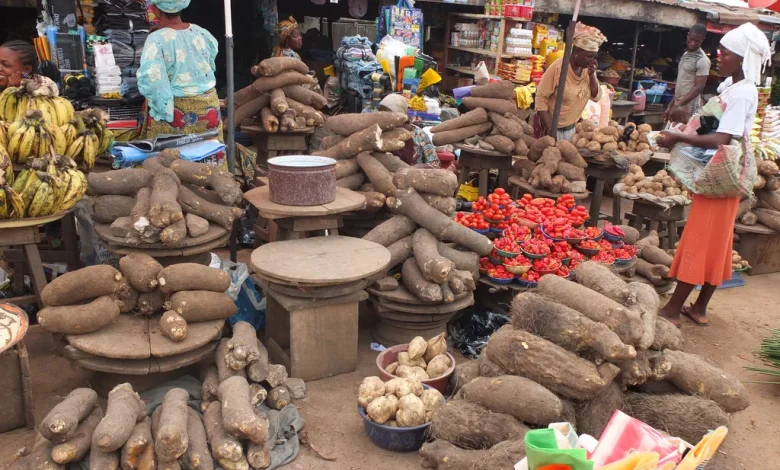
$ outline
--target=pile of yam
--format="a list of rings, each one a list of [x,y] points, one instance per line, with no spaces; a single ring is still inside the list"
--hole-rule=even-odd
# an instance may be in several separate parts
[[[594,262],[586,262],[577,267],[577,283],[552,275],[542,276],[537,291],[517,294],[510,308],[512,322],[493,333],[479,360],[459,364],[453,374],[456,387],[454,397],[432,415],[431,434],[435,441],[424,445],[420,452],[427,468],[485,468],[481,462],[514,447],[513,443],[521,442],[528,429],[544,427],[553,422],[569,421],[579,434],[588,433],[598,439],[613,413],[620,410],[672,435],[697,443],[707,431],[728,423],[729,414],[748,408],[749,400],[746,390],[736,378],[703,358],[682,351],[682,336],[678,328],[657,315],[660,299],[653,288],[643,283],[625,282],[607,266]],[[451,467],[462,462],[466,467]],[[523,458],[520,451],[512,457]]]
[[[660,240],[657,232],[653,230],[645,237],[637,241],[637,259],[635,265],[629,269],[621,271],[621,274],[629,278],[635,278],[639,281],[648,283],[654,286],[665,286],[670,282],[669,273],[674,257],[660,247]]]
[[[585,170],[587,163],[573,144],[563,140],[556,142],[552,137],[544,136],[534,142],[531,146],[527,159],[519,159],[514,163],[513,168],[522,178],[535,188],[544,189],[556,194],[573,193],[581,193],[585,191],[586,179]]]
[[[660,170],[653,177],[647,178],[640,165],[632,164],[621,182],[624,184],[623,191],[629,194],[650,194],[660,198],[671,196],[682,196],[686,198],[690,198],[688,190],[682,186],[678,178],[672,176],[665,170]]]
[[[385,367],[386,372],[398,377],[422,381],[436,378],[444,375],[453,364],[447,353],[447,346],[446,333],[442,333],[426,341],[422,336],[415,337],[408,345],[407,351],[400,352],[396,360]]]
[[[746,225],[761,225],[780,233],[780,176],[777,163],[767,160],[760,160],[758,164],[758,179],[757,184],[754,188],[757,199],[749,198],[741,201],[737,216],[738,221]]]
[[[398,377],[384,382],[377,376],[366,377],[361,383],[358,392],[358,402],[370,420],[382,425],[396,427],[413,427],[422,425],[430,421],[433,414],[438,408],[444,404],[444,398],[440,392],[433,388],[424,388],[422,383],[417,379],[409,377],[405,378]]]
[[[231,174],[215,165],[182,160],[178,149],[164,149],[159,156],[145,160],[140,168],[130,168],[90,174],[88,178],[88,191],[92,196],[94,222],[110,225],[111,236],[121,238],[128,245],[161,244],[167,247],[183,247],[188,240],[204,235],[212,224],[231,230],[234,221],[244,213],[236,206],[243,199],[240,185]]]
[[[237,310],[234,302],[226,292],[231,282],[228,274],[220,269],[193,263],[172,264],[165,268],[151,256],[141,253],[132,253],[119,259],[120,271],[109,265],[94,265],[63,274],[47,285],[42,292],[43,309],[38,314],[41,327],[50,332],[74,335],[90,333],[101,329],[116,321],[121,313],[159,317],[160,331],[172,341],[179,342],[187,340],[187,324],[225,319],[235,314]]]
[[[313,127],[323,127],[326,118],[320,111],[327,103],[326,97],[313,89],[317,82],[315,77],[309,74],[309,67],[299,59],[287,57],[271,57],[252,67],[251,72],[255,79],[253,83],[235,93],[235,121],[237,126],[259,126],[267,133],[286,132]]]

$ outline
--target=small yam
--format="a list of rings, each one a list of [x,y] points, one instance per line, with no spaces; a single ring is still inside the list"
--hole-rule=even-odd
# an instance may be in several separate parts
[[[252,469],[259,469],[268,468],[271,464],[271,450],[273,442],[266,440],[265,442],[258,444],[252,442],[248,442],[246,460]],[[266,426],[269,426],[268,419],[265,413],[255,408],[255,411],[258,417],[264,422]],[[229,470],[227,467],[223,470]],[[226,467],[223,463],[222,467]]]
[[[123,238],[127,238],[134,235],[132,220],[129,216],[127,217],[120,217],[114,220],[110,225],[110,231],[113,236]]]
[[[230,367],[235,370],[239,370],[247,366],[247,364],[255,361],[260,358],[260,352],[258,346],[258,340],[255,328],[249,323],[245,321],[238,321],[233,326],[233,336],[228,340],[227,349],[227,362]]]
[[[390,390],[386,390],[386,385],[379,377],[373,376],[365,377],[359,386],[358,395],[358,402],[361,407],[365,408],[374,400],[384,395]]]
[[[159,290],[155,290],[148,293],[143,293],[138,296],[137,307],[138,314],[145,315],[152,315],[162,309],[165,302],[165,295]]]
[[[218,384],[220,384],[229,378],[235,376],[247,377],[247,369],[234,370],[228,366],[226,359],[227,357],[227,344],[229,340],[228,338],[222,338],[218,344],[215,354],[215,359],[218,378]],[[218,396],[213,398],[217,400]]]
[[[103,295],[88,303],[65,306],[45,307],[38,312],[38,322],[43,329],[52,333],[73,334],[84,334],[97,331],[117,320],[120,313],[120,307],[118,301],[112,296]]]
[[[80,423],[76,429],[74,434],[66,441],[60,444],[54,445],[51,452],[51,459],[55,462],[62,465],[81,460],[89,451],[91,445],[93,432],[97,425],[103,417],[103,411],[99,406],[95,406],[85,420]]]
[[[210,402],[213,401],[218,400],[218,393],[219,379],[216,367],[214,366],[209,366],[201,371],[200,378],[202,383],[201,388],[201,400]]]
[[[408,351],[403,351],[398,354],[397,361],[399,366],[418,367],[425,369],[427,365],[426,361],[420,356],[414,358],[410,358]],[[415,341],[419,338],[422,339],[420,336],[412,340]]]
[[[118,270],[109,265],[93,265],[63,274],[59,276],[45,286],[41,293],[41,300],[46,307],[55,306],[67,306],[98,297],[116,294],[121,286],[120,282],[122,275]]]
[[[147,416],[144,420],[137,423],[129,439],[123,446],[121,450],[120,462],[122,470],[129,470],[140,469],[139,464],[144,453],[148,447],[153,447],[153,441],[151,427],[151,419]]]
[[[390,380],[384,384],[385,395],[394,395],[400,398],[408,394],[413,394],[417,396],[421,396],[424,389],[422,384],[420,381],[409,378],[396,377]]]
[[[645,278],[653,285],[660,285],[665,283],[669,273],[669,268],[662,265],[654,265],[643,259],[638,259],[636,262],[636,273]]]
[[[396,375],[402,378],[408,378],[413,380],[423,382],[421,381],[429,380],[430,378],[427,373],[422,367],[416,366],[399,366],[396,371]]]
[[[408,394],[400,398],[397,405],[397,412],[395,418],[399,427],[410,427],[419,426],[425,423],[425,407],[421,399],[414,394]]]
[[[157,276],[163,268],[161,264],[149,255],[144,253],[132,253],[120,258],[119,263],[122,274],[135,289],[139,292],[150,292],[157,288],[158,282]]]
[[[451,130],[443,131],[433,134],[432,143],[435,146],[441,146],[460,142],[470,137],[476,136],[487,132],[492,128],[492,124],[488,122],[484,122],[482,123],[468,126]]]
[[[38,427],[39,432],[45,438],[55,443],[60,443],[65,441],[72,437],[80,423],[93,413],[94,408],[97,403],[97,394],[94,390],[87,388],[77,388],[70,392],[63,401],[56,405],[46,416]]]
[[[426,342],[425,354],[424,352],[423,359],[428,363],[435,357],[439,355],[444,355],[447,351],[447,346],[446,333],[442,333],[430,339]]]
[[[448,402],[439,408],[432,416],[430,432],[435,439],[446,441],[466,449],[485,449],[507,440],[522,440],[529,429],[512,416],[497,412],[492,413],[481,406],[465,400],[456,399]]]
[[[161,291],[166,294],[171,294],[178,291],[195,290],[203,290],[215,292],[225,292],[230,286],[230,277],[225,271],[196,263],[180,263],[170,265],[160,271],[157,276],[157,282]]]
[[[141,188],[151,186],[154,174],[142,168],[125,168],[127,169],[113,170],[102,172],[92,172],[87,175],[87,179],[89,194],[100,195],[121,195],[134,197]]]
[[[443,256],[451,260],[455,265],[456,270],[468,272],[472,274],[472,282],[475,282],[479,277],[479,257],[476,253],[469,251],[463,251],[457,250],[443,243],[439,242],[437,244],[438,252]]]
[[[288,97],[287,100],[290,110],[295,112],[296,118],[296,128],[302,128],[308,126],[321,127],[324,125],[325,119],[324,115],[310,106],[308,106]]]
[[[276,410],[280,410],[291,403],[291,396],[289,391],[286,387],[282,386],[278,386],[271,389],[268,393],[266,400],[266,404],[271,408]]]
[[[174,342],[179,342],[184,341],[187,335],[187,321],[175,312],[169,310],[162,315],[159,322],[160,329],[163,334]]]
[[[287,104],[284,91],[281,89],[274,89],[270,91],[270,108],[273,113],[278,116],[282,116],[287,112],[288,108],[288,104]]]
[[[415,258],[422,273],[426,280],[439,284],[446,282],[450,272],[454,267],[454,263],[450,260],[440,255],[437,249],[437,240],[427,229],[418,229],[412,237],[412,245]]]
[[[195,238],[199,237],[207,232],[209,228],[209,222],[205,219],[194,214],[186,214],[185,219],[187,234],[190,238]]]
[[[92,437],[92,449],[104,452],[113,452],[121,448],[131,436],[137,423],[144,420],[146,416],[146,406],[128,382],[115,386],[109,393],[107,407],[105,415],[96,428]]]
[[[431,379],[441,377],[448,370],[451,365],[449,357],[445,354],[439,354],[432,359],[427,365],[426,373],[428,374]]]
[[[503,135],[491,135],[484,138],[484,141],[494,147],[496,151],[506,154],[511,154],[514,150],[515,145],[513,140]]]
[[[209,443],[213,456],[220,461],[220,465],[224,462],[239,462],[244,458],[243,449],[240,440],[228,434],[225,428],[222,413],[222,406],[220,402],[216,401],[210,404],[204,414],[204,424]]]
[[[187,427],[188,445],[185,452],[180,458],[180,464],[184,470],[214,470],[214,465],[213,458],[209,450],[207,436],[203,422],[198,414],[190,408],[187,408]]]
[[[151,225],[149,218],[149,214],[151,191],[151,187],[144,187],[139,190],[136,196],[136,202],[130,213],[132,227],[135,233],[139,235],[146,235]]]
[[[268,367],[268,374],[265,380],[265,382],[269,384],[271,388],[277,387],[283,385],[285,381],[288,377],[288,373],[284,365],[278,364],[270,364]]]
[[[110,224],[120,217],[126,217],[130,215],[132,209],[135,204],[135,200],[133,197],[117,195],[105,195],[95,197],[93,204],[93,218],[95,222],[106,224]]]
[[[405,114],[401,113],[386,111],[380,111],[371,113],[350,113],[337,115],[328,117],[325,123],[325,129],[343,136],[350,136],[375,126],[379,126],[379,131],[388,131],[403,125],[409,119]]]
[[[481,406],[493,412],[502,413],[512,416],[525,423],[543,426],[561,419],[563,411],[563,405],[560,399],[553,393],[537,383],[523,377],[508,375],[494,377],[478,377],[463,386],[458,396],[470,402]]]
[[[259,404],[264,402],[268,396],[268,391],[261,385],[257,383],[249,383],[250,397],[250,402],[252,406],[256,406]]]
[[[189,323],[196,323],[227,318],[233,315],[237,312],[237,308],[230,296],[223,292],[215,292],[203,290],[190,290],[176,292],[170,297],[169,306],[169,310],[173,310],[180,315]]]
[[[528,156],[529,160],[536,162],[542,157],[544,151],[549,147],[554,147],[556,144],[555,139],[549,136],[544,136],[535,141],[535,142],[530,148]]]
[[[129,283],[124,277],[120,282],[122,285],[117,296],[116,301],[120,309],[120,313],[129,313],[136,308],[139,294]]]
[[[274,115],[270,107],[266,107],[261,110],[260,117],[262,125],[264,131],[268,133],[276,133],[279,129],[279,122],[278,118]]]
[[[249,386],[245,378],[234,375],[219,385],[219,394],[222,405],[222,414],[225,430],[232,435],[239,438],[250,440],[255,443],[261,443],[268,438],[268,426],[255,415],[250,401]]]

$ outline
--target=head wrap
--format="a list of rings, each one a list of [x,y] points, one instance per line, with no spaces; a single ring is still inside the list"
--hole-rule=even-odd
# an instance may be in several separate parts
[[[576,25],[573,40],[573,46],[591,52],[598,52],[599,46],[608,39],[597,28],[578,22]]]
[[[408,109],[408,100],[404,96],[399,94],[394,93],[389,95],[388,95],[380,101],[379,106],[387,108],[391,111],[406,114]]]
[[[745,78],[756,85],[760,80],[762,71],[767,64],[771,62],[771,49],[766,35],[752,23],[744,23],[737,28],[725,34],[720,42],[721,46],[738,55],[743,57],[742,68]]]
[[[158,7],[162,11],[166,13],[173,14],[181,12],[189,6],[191,0],[150,0],[150,3]]]
[[[279,39],[279,45],[275,46],[273,50],[273,56],[282,56],[282,45],[286,46],[287,40],[293,31],[299,28],[299,25],[294,17],[290,16],[289,19],[279,22],[274,29],[274,31],[277,35]]]

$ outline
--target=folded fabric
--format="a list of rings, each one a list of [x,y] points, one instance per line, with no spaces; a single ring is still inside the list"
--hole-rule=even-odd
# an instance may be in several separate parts
[[[122,168],[140,164],[145,160],[159,155],[160,151],[146,151],[124,143],[116,143],[111,151],[114,158],[113,166],[116,168]],[[199,161],[212,156],[226,149],[224,144],[215,139],[211,139],[204,141],[185,145],[177,147],[180,153],[182,159],[190,161]]]

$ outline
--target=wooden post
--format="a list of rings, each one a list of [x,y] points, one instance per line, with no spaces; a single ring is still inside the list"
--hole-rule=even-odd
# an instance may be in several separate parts
[[[636,57],[638,44],[638,40],[641,26],[638,22],[635,25],[635,31],[633,45],[629,84],[629,94],[633,93],[633,86],[635,69],[636,61]],[[629,95],[628,100],[632,99]]]

